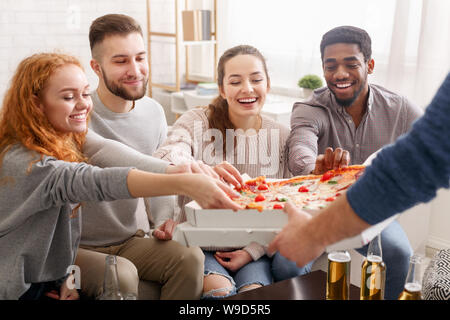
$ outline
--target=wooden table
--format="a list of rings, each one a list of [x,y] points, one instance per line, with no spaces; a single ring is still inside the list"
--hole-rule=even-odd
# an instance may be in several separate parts
[[[325,300],[326,290],[326,283],[327,273],[319,270],[308,274],[274,283],[270,285],[259,288],[234,295],[225,299],[226,300]],[[350,300],[359,300],[360,288],[351,284],[350,287]]]

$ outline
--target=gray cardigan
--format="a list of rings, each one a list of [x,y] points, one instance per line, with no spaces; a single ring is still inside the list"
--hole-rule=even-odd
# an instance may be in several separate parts
[[[69,163],[46,156],[41,160],[33,164],[31,172],[27,172],[30,162],[39,159],[39,155],[19,145],[15,145],[5,154],[0,171],[0,299],[18,299],[29,287],[33,283],[56,280],[64,276],[68,267],[73,264],[80,237],[81,209],[75,215],[71,215],[73,207],[80,202],[96,200],[98,201],[130,198],[126,180],[130,168],[114,168],[102,169],[83,163]]]

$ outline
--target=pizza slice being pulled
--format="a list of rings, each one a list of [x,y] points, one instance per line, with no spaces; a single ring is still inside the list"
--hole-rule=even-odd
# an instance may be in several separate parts
[[[236,190],[240,193],[240,197],[232,200],[237,202],[242,208],[261,210],[282,209],[287,201],[293,202],[296,206],[310,212],[315,212],[325,207],[331,202],[341,195],[343,191],[350,187],[363,173],[365,166],[359,165],[354,165],[343,168],[328,171],[321,175],[314,175],[298,176],[288,179],[276,181],[267,181],[266,177],[262,176],[246,181],[244,186]]]

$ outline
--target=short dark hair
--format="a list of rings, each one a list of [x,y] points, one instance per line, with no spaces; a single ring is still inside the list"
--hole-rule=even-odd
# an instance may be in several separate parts
[[[366,62],[371,59],[372,50],[371,49],[371,39],[369,35],[365,30],[352,26],[341,26],[332,29],[325,33],[322,38],[320,45],[321,57],[323,62],[324,51],[326,46],[338,43],[351,43],[358,44]]]
[[[95,19],[90,26],[89,35],[90,47],[92,52],[95,45],[102,42],[107,36],[112,35],[127,35],[131,33],[137,32],[143,36],[142,30],[139,24],[136,20],[129,16],[121,14],[108,14]]]

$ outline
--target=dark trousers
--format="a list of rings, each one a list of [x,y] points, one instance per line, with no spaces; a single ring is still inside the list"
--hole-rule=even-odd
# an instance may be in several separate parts
[[[60,281],[49,281],[51,282],[32,283],[30,287],[19,299],[20,300],[55,300],[46,296],[45,293],[46,293],[53,290],[57,290],[57,292],[59,292],[61,284],[57,283]]]

